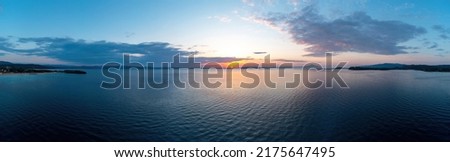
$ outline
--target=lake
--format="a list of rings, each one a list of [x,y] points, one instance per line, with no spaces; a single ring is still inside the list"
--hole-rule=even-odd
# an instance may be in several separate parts
[[[204,87],[179,89],[172,84],[166,89],[136,88],[137,73],[132,73],[131,89],[104,89],[99,87],[102,81],[112,81],[102,75],[100,70],[87,70],[87,75],[75,75],[54,73],[48,74],[16,74],[0,75],[0,141],[450,141],[450,73],[436,73],[416,71],[354,71],[342,70],[340,74],[350,88],[341,87],[309,89],[304,86],[288,89],[284,88],[284,83],[293,80],[292,73],[300,73],[301,69],[286,69],[286,76],[281,78],[272,74],[271,79],[277,84],[278,88],[269,88],[262,84],[253,89],[240,88],[238,83],[252,81],[240,75],[239,69],[233,69],[233,88],[220,87],[211,89]],[[310,73],[311,81],[318,78],[324,78],[324,72],[315,71]],[[262,68],[249,70],[262,77]],[[277,74],[277,70],[273,69],[273,73]]]

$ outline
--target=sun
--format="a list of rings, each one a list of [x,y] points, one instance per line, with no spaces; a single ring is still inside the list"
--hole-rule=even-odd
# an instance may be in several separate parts
[[[240,67],[240,63],[238,62],[232,62],[228,64],[227,68],[236,69],[234,68],[239,68]]]

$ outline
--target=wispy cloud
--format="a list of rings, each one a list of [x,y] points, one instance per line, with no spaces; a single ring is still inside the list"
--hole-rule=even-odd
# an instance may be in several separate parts
[[[423,46],[428,49],[433,49],[438,47],[439,46],[438,43],[429,41],[427,40],[423,40]]]
[[[14,54],[0,53],[0,61],[5,61],[17,63],[37,64],[45,64],[64,65],[68,65],[73,64],[73,63],[60,60],[53,58],[52,58],[45,56],[30,55],[30,56]]]
[[[237,61],[250,60],[254,60],[251,58],[246,58],[230,57],[195,57],[195,60],[202,63],[214,62],[219,63],[228,63]]]
[[[211,16],[207,18],[212,19],[214,19],[224,23],[230,23],[232,21],[231,18],[230,18],[227,16]]]
[[[253,52],[253,54],[267,54],[267,52]]]
[[[432,29],[438,32],[439,33],[439,37],[443,39],[450,39],[450,28],[447,28],[441,25],[435,25],[431,27],[433,28]]]
[[[288,2],[289,4],[294,6],[295,7],[299,6],[301,1],[302,0],[289,0]]]
[[[427,48],[429,49],[433,49],[438,47],[438,44],[435,42],[434,42],[431,44],[432,45]]]
[[[145,55],[144,54],[134,53],[125,53],[123,54],[131,57],[144,57]]]
[[[299,60],[287,59],[272,59],[272,61],[287,62],[295,63],[302,62],[307,62],[303,60]]]
[[[135,35],[135,33],[133,32],[126,32],[125,35],[126,38],[129,38]]]
[[[445,39],[450,39],[450,37],[449,36],[445,34],[441,34],[440,37],[440,38]]]
[[[350,15],[341,17],[333,20],[328,20],[323,16],[319,14],[314,5],[305,7],[300,11],[287,14],[277,13],[271,13],[267,16],[259,19],[267,24],[278,26],[289,33],[294,41],[299,44],[309,45],[305,50],[309,52],[308,56],[323,56],[327,52],[352,52],[369,53],[383,55],[392,55],[408,53],[406,47],[399,44],[415,38],[420,35],[425,34],[427,31],[423,28],[412,25],[399,21],[387,21],[374,19],[364,12],[356,12]]]
[[[255,4],[253,0],[242,0],[243,3],[249,6],[255,6]]]

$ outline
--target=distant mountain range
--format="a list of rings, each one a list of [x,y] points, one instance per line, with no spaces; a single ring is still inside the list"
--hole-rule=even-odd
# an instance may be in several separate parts
[[[33,69],[47,69],[50,67],[41,65],[33,64],[17,64],[9,62],[4,61],[0,61],[0,67],[7,67],[16,68]]]
[[[52,66],[39,65],[35,64],[17,64],[4,61],[0,61],[0,74],[7,73],[55,73],[53,72],[60,73],[79,74],[86,74],[86,72],[85,71],[77,70],[48,70],[51,69],[72,69],[70,68],[64,68]]]
[[[25,64],[13,63],[4,61],[0,61],[0,67],[4,66],[17,67],[29,68],[38,69],[98,69],[102,67],[103,66],[96,66],[94,65],[90,66],[86,66],[68,65],[48,65],[30,64]]]
[[[2,61],[0,61],[0,65],[8,65],[13,63]]]
[[[394,63],[382,63],[384,64],[368,65],[364,66],[360,66],[350,67],[349,70],[414,70],[430,72],[450,72],[450,65],[409,65]]]

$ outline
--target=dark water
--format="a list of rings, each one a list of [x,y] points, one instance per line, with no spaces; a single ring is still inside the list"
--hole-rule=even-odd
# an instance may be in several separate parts
[[[87,75],[50,74],[28,75],[0,75],[0,141],[450,141],[450,73],[431,73],[416,71],[342,71],[342,76],[350,88],[328,88],[308,89],[303,86],[293,89],[283,89],[284,82],[292,80],[291,73],[298,73],[299,70],[289,69],[285,78],[273,78],[278,84],[279,88],[271,89],[262,85],[253,89],[236,88],[240,81],[251,81],[241,77],[234,71],[233,83],[235,87],[229,89],[222,87],[215,89],[199,88],[178,89],[173,86],[162,90],[148,89],[137,89],[135,84],[128,90],[120,89],[106,90],[99,87],[102,80],[109,81],[100,74],[100,70],[90,70]],[[324,72],[313,72],[311,78],[323,78]],[[261,76],[262,70],[253,70]]]

